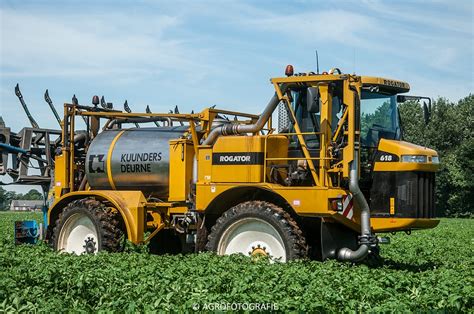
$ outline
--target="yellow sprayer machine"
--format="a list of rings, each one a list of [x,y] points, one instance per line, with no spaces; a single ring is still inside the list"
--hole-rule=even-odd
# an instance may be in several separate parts
[[[283,261],[309,257],[319,259],[336,258],[343,261],[359,261],[378,252],[378,245],[389,240],[376,234],[432,228],[440,222],[434,218],[434,177],[439,165],[437,151],[403,141],[397,103],[409,97],[398,95],[409,91],[409,85],[403,81],[345,74],[337,69],[322,73],[293,73],[293,68],[288,66],[284,77],[270,79],[275,93],[259,115],[208,108],[199,113],[153,113],[147,108],[146,113],[131,113],[128,107],[122,112],[94,97],[91,105],[80,105],[77,101],[64,105],[64,117],[60,120],[61,134],[38,128],[26,128],[19,134],[4,136],[3,154],[14,154],[19,168],[32,158],[42,165],[41,174],[29,175],[24,171],[2,168],[18,183],[29,183],[40,178],[45,191],[49,191],[45,210],[47,226],[45,238],[56,250],[79,254],[122,251],[126,239],[136,244],[148,244],[152,252],[190,252],[213,251],[220,255],[238,253],[251,256],[264,255]],[[77,130],[78,119],[85,120],[86,130]],[[50,140],[52,133],[57,135],[56,140]],[[277,124],[271,119],[278,116]]]

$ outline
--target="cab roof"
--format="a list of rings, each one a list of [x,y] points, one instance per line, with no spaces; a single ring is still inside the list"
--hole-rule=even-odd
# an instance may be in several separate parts
[[[334,80],[347,79],[351,76],[358,76],[355,74],[349,74],[338,72],[340,73],[334,74],[333,69],[329,72],[324,72],[321,74],[317,74],[313,72],[292,74],[285,77],[276,77],[269,80],[273,83],[301,83],[313,81],[328,80]],[[407,82],[379,77],[365,76],[359,76],[363,87],[377,87],[380,92],[389,93],[391,94],[404,93],[408,92],[410,90],[410,86]]]
[[[365,87],[374,86],[379,87],[383,91],[393,93],[407,93],[410,89],[410,85],[407,83],[402,81],[384,78],[378,77],[365,76],[361,76],[362,85]]]

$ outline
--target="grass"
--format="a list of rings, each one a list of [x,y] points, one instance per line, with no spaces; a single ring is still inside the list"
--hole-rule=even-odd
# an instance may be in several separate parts
[[[218,257],[210,253],[167,256],[156,256],[141,252],[76,256],[52,252],[46,245],[28,246],[14,246],[13,241],[13,221],[19,219],[41,219],[41,215],[33,213],[0,213],[0,311],[43,311],[62,312],[79,311],[136,312],[161,310],[190,311],[197,308],[207,310],[227,308],[248,310],[255,309],[258,304],[271,304],[273,309],[284,311],[293,310],[327,312],[355,311],[374,312],[388,311],[403,312],[423,312],[436,310],[472,312],[474,304],[474,258],[473,254],[474,234],[474,220],[452,219],[443,219],[438,227],[432,230],[413,232],[410,236],[403,234],[391,236],[392,244],[382,247],[383,265],[373,267],[363,264],[342,263],[335,261],[320,262],[312,261],[298,261],[285,264],[269,264],[265,261],[253,261],[241,256]]]

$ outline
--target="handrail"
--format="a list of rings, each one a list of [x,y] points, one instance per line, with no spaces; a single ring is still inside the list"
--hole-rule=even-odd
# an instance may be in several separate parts
[[[301,133],[295,132],[291,132],[293,133],[274,133],[270,135],[275,136],[281,135],[283,136],[290,135],[320,135],[324,133],[320,132],[299,132]]]
[[[264,149],[264,168],[263,179],[266,184],[267,180],[266,176],[267,168],[267,161],[290,160],[307,160],[305,161],[312,160],[334,160],[334,158],[329,157],[304,157],[306,156],[300,157],[267,157],[267,148],[268,138],[272,137],[283,136],[287,137],[292,136],[319,135],[319,141],[321,141],[322,132],[292,132],[290,133],[275,133],[269,134],[265,136]],[[317,185],[317,182],[314,183]]]
[[[304,159],[315,160],[334,160],[334,158],[330,157],[313,157],[309,158],[299,157],[280,157],[278,158],[274,157],[270,157],[272,158],[267,158],[265,159],[270,161],[287,160],[300,160]]]

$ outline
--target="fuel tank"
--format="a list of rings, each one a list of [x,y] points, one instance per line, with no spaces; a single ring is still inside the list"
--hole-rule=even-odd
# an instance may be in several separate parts
[[[160,128],[136,128],[121,130],[107,130],[97,135],[90,145],[86,158],[86,173],[89,186],[94,189],[138,190],[152,192],[159,197],[167,197],[169,189],[169,140],[180,138],[188,127],[162,127]]]

